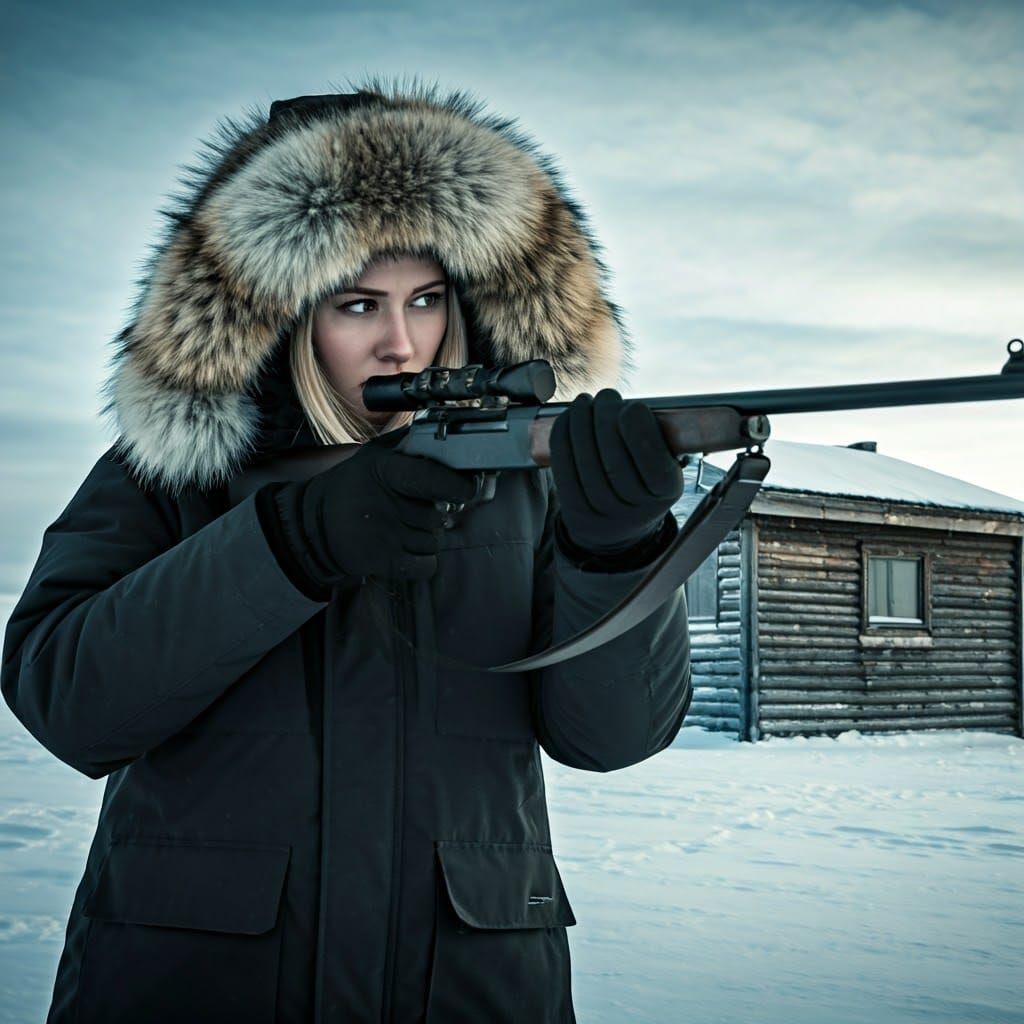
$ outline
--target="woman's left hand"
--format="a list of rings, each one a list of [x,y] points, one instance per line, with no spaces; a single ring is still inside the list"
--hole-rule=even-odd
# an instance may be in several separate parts
[[[639,400],[624,400],[618,391],[606,387],[594,397],[586,393],[578,395],[553,424],[550,437],[550,460],[565,530],[575,545],[594,554],[615,554],[628,550],[655,533],[683,490],[683,469],[669,448],[653,412]]]

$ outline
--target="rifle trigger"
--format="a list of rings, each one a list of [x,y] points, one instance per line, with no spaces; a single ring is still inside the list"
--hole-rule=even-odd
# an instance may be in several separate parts
[[[469,504],[478,504],[491,501],[495,497],[496,491],[496,481],[501,471],[484,471],[475,474],[476,480],[477,492],[471,500]]]

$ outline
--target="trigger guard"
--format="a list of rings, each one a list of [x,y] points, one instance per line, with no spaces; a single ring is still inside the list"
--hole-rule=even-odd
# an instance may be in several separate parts
[[[491,501],[494,497],[496,492],[496,481],[500,471],[490,471],[474,472],[475,493],[466,503],[442,502],[437,503],[443,513],[443,526],[445,530],[452,529],[456,524],[456,516],[468,508]]]

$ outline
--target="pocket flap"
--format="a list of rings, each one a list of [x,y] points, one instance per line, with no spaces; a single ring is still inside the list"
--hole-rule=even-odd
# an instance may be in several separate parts
[[[101,867],[97,883],[84,908],[85,916],[111,921],[259,935],[274,927],[290,853],[289,846],[260,846],[217,843],[173,843],[139,840],[115,840]]]
[[[487,929],[533,928],[576,925],[576,921],[564,890],[551,850],[538,845],[439,841],[437,847],[447,891],[454,909],[459,918],[473,927]]]

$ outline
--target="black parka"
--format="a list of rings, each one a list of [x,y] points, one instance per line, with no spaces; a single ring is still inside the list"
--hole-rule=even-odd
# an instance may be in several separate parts
[[[225,482],[245,462],[201,465],[158,452],[117,408],[124,430],[45,534],[37,563],[6,629],[2,677],[3,696],[27,729],[63,762],[106,784],[97,830],[71,911],[48,1020],[51,1024],[137,1022],[523,1021],[532,1024],[573,1021],[566,927],[576,923],[553,857],[539,751],[582,770],[606,771],[637,763],[669,745],[682,723],[691,695],[685,603],[681,591],[646,621],[595,652],[533,673],[493,675],[464,666],[508,662],[581,630],[636,584],[645,569],[610,572],[583,569],[555,540],[556,497],[549,469],[501,473],[494,500],[468,510],[443,537],[437,572],[430,580],[398,583],[368,579],[317,602],[295,587],[277,559],[258,516],[257,495],[231,506]],[[262,454],[314,442],[291,399],[270,414],[270,396],[290,394],[279,350],[254,379]],[[476,322],[473,343],[480,358],[494,357],[495,337]],[[136,360],[146,297],[123,351]],[[432,99],[435,108],[470,122],[469,111]],[[180,235],[172,235],[161,256],[165,268]],[[202,222],[202,194],[192,211]]]

